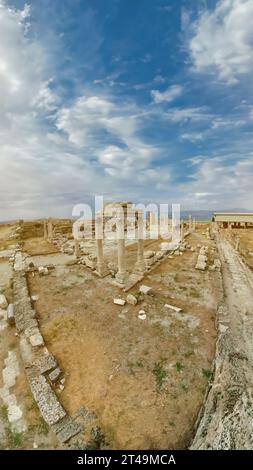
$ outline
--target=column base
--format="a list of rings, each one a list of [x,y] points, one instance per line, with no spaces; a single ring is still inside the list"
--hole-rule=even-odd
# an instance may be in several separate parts
[[[105,277],[110,274],[110,272],[106,265],[107,264],[98,264],[96,268],[96,269],[95,273],[100,277],[102,278]]]
[[[139,261],[138,263],[138,260],[135,264],[134,269],[134,273],[139,274],[144,274],[146,270],[146,265],[144,261]]]
[[[126,273],[120,273],[118,272],[115,277],[116,282],[121,285],[124,286],[127,280],[127,276]]]

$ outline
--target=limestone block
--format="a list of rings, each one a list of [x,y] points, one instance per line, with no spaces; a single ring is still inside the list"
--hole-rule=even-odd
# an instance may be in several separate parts
[[[145,311],[144,310],[140,310],[138,314],[138,318],[141,320],[145,320],[147,316],[146,315]]]
[[[62,372],[60,368],[58,367],[55,369],[51,372],[50,372],[48,376],[50,380],[52,383],[56,383],[60,376],[61,376]]]
[[[218,259],[214,259],[214,263],[215,267],[220,268],[221,268],[221,263],[220,259],[216,258]]]
[[[8,303],[6,299],[5,295],[1,294],[0,297],[0,308],[3,309],[7,308],[8,307]]]
[[[153,265],[151,264],[154,264],[155,260],[155,256],[152,257],[147,259],[144,259],[144,260],[146,267],[147,268]]]
[[[28,369],[27,372],[28,377],[34,398],[38,405],[42,415],[47,424],[52,425],[56,423],[66,415],[65,411],[59,402],[57,397],[51,388],[45,377],[42,375],[36,376],[33,370]]]
[[[39,300],[39,296],[37,295],[32,295],[31,298],[33,302],[35,302]]]
[[[195,269],[202,270],[203,272],[206,268],[206,263],[197,263],[195,267]]]
[[[200,254],[198,257],[198,263],[202,264],[200,263],[206,263],[207,259],[207,256],[205,255]]]
[[[146,251],[144,253],[144,259],[154,258],[153,257],[155,256],[155,252],[150,250]]]
[[[36,333],[36,334],[30,336],[29,338],[31,345],[35,347],[44,345],[44,341],[42,335],[40,333]]]
[[[38,268],[39,275],[48,275],[49,273],[48,268],[46,267],[41,266],[39,267]]]
[[[86,266],[92,269],[95,269],[97,265],[97,261],[95,257],[93,260],[93,258],[90,254],[89,256],[85,256],[84,255],[83,260]]]
[[[113,302],[115,303],[113,304],[124,306],[126,302],[124,299],[121,299],[117,298],[117,299],[115,298]]]
[[[162,259],[165,253],[162,251],[157,251],[156,255],[155,256],[156,259],[158,260]]]
[[[14,309],[14,305],[13,304],[9,304],[8,308],[7,309],[7,320],[9,325],[14,325],[15,323]]]
[[[139,293],[140,292],[143,294],[150,294],[152,290],[152,287],[144,285],[141,285],[139,289]]]
[[[183,311],[182,310],[182,309],[178,307],[168,304],[166,304],[163,306],[174,311],[178,313]]]
[[[160,244],[160,250],[165,251],[163,250],[172,251],[177,250],[179,246],[179,243],[177,242],[165,242]]]
[[[136,305],[138,301],[136,297],[134,295],[130,294],[128,294],[126,299],[127,303],[132,305]]]

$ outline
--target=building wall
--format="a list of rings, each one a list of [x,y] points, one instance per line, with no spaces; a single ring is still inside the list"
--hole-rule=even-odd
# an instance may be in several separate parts
[[[253,224],[253,215],[252,213],[248,214],[233,214],[226,213],[222,214],[214,214],[214,221],[220,223],[224,222],[233,223],[243,223],[247,222],[248,223]]]

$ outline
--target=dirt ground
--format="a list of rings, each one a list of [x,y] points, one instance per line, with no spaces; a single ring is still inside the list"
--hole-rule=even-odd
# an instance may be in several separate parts
[[[29,238],[24,241],[23,251],[32,256],[35,255],[55,253],[59,252],[58,251],[54,246],[46,240],[42,238]]]
[[[253,230],[251,229],[236,229],[232,231],[234,238],[239,235],[240,239],[239,252],[242,257],[248,266],[253,270]]]
[[[109,283],[107,278],[97,278],[91,270],[79,265],[67,266],[61,255],[54,255],[56,267],[48,276],[29,275],[30,294],[39,294],[35,307],[38,313],[41,329],[48,348],[54,354],[65,374],[66,382],[60,397],[63,405],[71,415],[82,406],[86,406],[97,414],[99,423],[106,435],[109,447],[113,449],[186,448],[191,440],[195,421],[204,397],[208,381],[211,376],[211,366],[214,355],[216,334],[215,317],[220,290],[217,272],[203,272],[195,270],[197,252],[186,251],[182,255],[167,259],[147,275],[142,283],[153,287],[153,295],[148,296],[136,306],[128,305],[121,307],[113,304],[113,298],[127,295]],[[213,246],[213,242],[207,239],[198,231],[189,237],[189,243],[195,247],[198,243]],[[131,268],[136,260],[136,244],[127,247],[127,264]],[[183,312],[179,314],[165,308],[165,302],[182,308]],[[160,241],[146,241],[146,249],[159,249]],[[137,315],[140,309],[146,310],[147,320],[140,320]],[[136,285],[129,293],[136,293],[140,285]],[[43,255],[38,262],[43,263]],[[116,249],[111,256],[116,256]],[[216,256],[214,251],[210,257]]]

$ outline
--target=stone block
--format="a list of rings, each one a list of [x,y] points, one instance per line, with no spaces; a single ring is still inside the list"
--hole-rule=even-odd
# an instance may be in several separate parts
[[[165,253],[162,251],[157,251],[155,257],[157,260],[161,260],[163,257]]]
[[[44,345],[44,341],[42,335],[40,333],[36,333],[36,334],[30,336],[29,339],[30,342],[33,347],[36,347]]]
[[[113,304],[124,306],[126,302],[124,299],[121,299],[117,298],[117,299],[115,298],[113,302],[115,303]]]
[[[144,259],[154,258],[153,257],[155,256],[155,252],[150,250],[146,251],[144,253]]]
[[[136,305],[138,301],[136,297],[134,295],[130,294],[128,294],[126,299],[127,303],[132,305]]]
[[[61,369],[58,367],[55,369],[51,372],[50,372],[48,376],[50,380],[52,383],[56,383],[60,377],[62,373]]]
[[[66,413],[61,404],[60,404],[56,395],[49,384],[46,379],[43,375],[36,375],[32,369],[28,369],[27,374],[28,378],[34,398],[40,410],[43,417],[47,424],[52,425],[56,424],[60,420],[66,416]]]
[[[13,304],[9,304],[8,308],[7,309],[7,321],[9,325],[15,325],[14,307],[14,305]]]
[[[178,313],[182,312],[182,308],[177,307],[169,304],[166,304],[163,306]]]
[[[140,291],[141,293],[147,295],[145,294],[150,294],[152,290],[152,287],[144,285],[141,285],[139,289],[139,293]]]
[[[206,268],[206,263],[197,263],[195,267],[195,269],[204,271]]]
[[[2,309],[6,309],[8,307],[8,303],[6,299],[5,295],[1,294],[0,297],[0,308]]]
[[[138,318],[141,320],[145,320],[147,316],[146,315],[145,311],[144,310],[140,310],[138,314]]]

